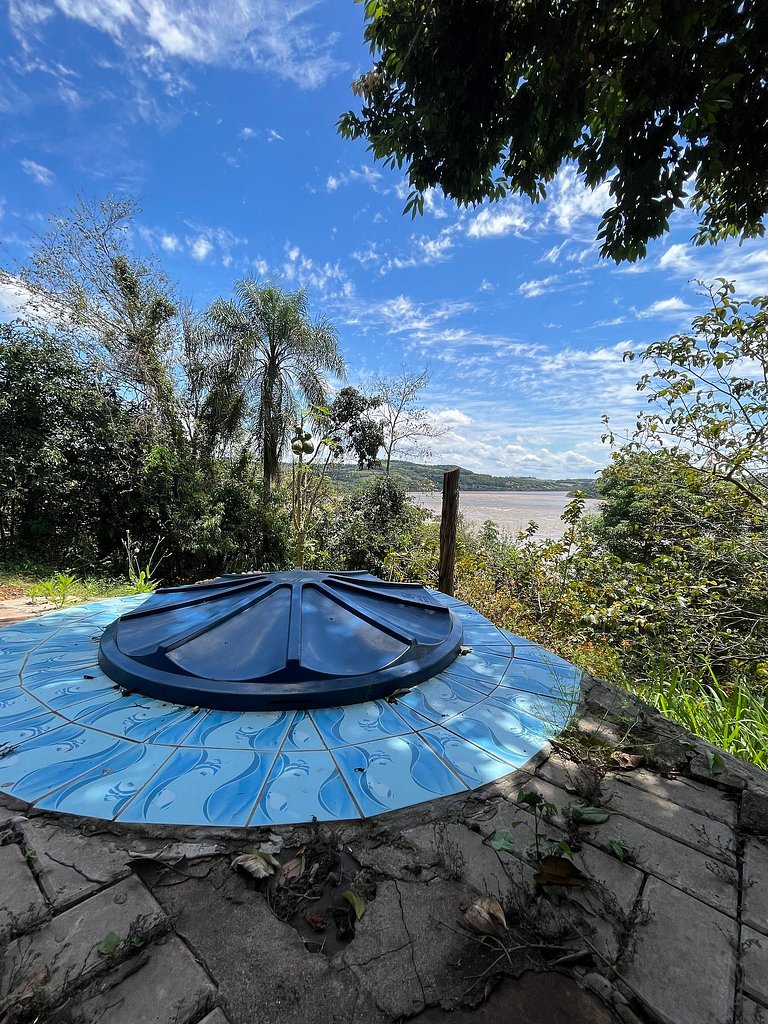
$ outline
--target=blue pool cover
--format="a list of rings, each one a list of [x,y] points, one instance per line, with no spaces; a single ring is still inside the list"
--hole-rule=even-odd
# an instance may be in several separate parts
[[[430,591],[431,599],[449,609],[462,625],[465,652],[432,677],[392,696],[344,706],[261,711],[209,710],[124,692],[98,665],[99,642],[105,629],[124,613],[140,608],[145,596],[94,602],[53,613],[0,630],[0,789],[41,809],[129,823],[228,826],[264,826],[307,822],[357,819],[475,789],[523,766],[569,723],[579,698],[580,670],[538,646],[500,629],[464,603]]]
[[[105,630],[100,643],[99,664],[108,676],[128,689],[166,701],[223,710],[281,710],[314,709],[369,701],[424,681],[450,665],[459,654],[463,634],[461,620],[420,584],[386,582],[364,571],[336,572],[294,570],[225,576],[201,584],[162,588],[137,609],[125,613]]]

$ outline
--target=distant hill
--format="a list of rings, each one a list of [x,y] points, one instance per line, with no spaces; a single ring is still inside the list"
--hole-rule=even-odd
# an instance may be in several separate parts
[[[582,491],[589,497],[597,497],[596,482],[590,478],[571,478],[554,480],[531,477],[500,476],[478,473],[461,468],[460,487],[466,491]],[[441,489],[444,472],[457,467],[453,465],[427,465],[394,460],[391,465],[391,476],[409,491],[420,491]],[[383,469],[361,470],[349,465],[337,465],[329,467],[329,477],[344,489],[364,485],[385,474]]]

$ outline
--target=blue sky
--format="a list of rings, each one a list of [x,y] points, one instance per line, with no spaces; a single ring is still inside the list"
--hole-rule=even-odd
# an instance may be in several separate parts
[[[12,0],[0,7],[0,264],[12,270],[52,212],[72,203],[74,195],[132,194],[144,208],[132,240],[138,252],[155,251],[182,293],[202,307],[247,275],[308,287],[314,309],[336,322],[352,383],[364,384],[373,372],[428,367],[432,380],[423,402],[446,432],[433,443],[433,459],[487,472],[552,477],[593,474],[610,456],[600,439],[603,412],[619,427],[631,424],[643,401],[635,389],[639,366],[622,362],[622,353],[683,329],[705,305],[691,279],[727,276],[745,296],[768,291],[768,243],[695,248],[688,244],[695,224],[688,210],[678,213],[670,235],[651,246],[644,262],[619,267],[598,258],[594,237],[607,188],[584,190],[571,168],[563,168],[546,201],[535,208],[523,199],[462,212],[436,195],[428,195],[424,217],[401,216],[407,190],[401,174],[373,164],[363,142],[346,142],[335,133],[336,118],[356,102],[348,86],[369,64],[361,6],[349,0],[210,0]]]

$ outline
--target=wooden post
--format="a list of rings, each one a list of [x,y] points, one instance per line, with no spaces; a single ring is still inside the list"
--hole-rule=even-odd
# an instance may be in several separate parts
[[[443,485],[440,536],[439,569],[439,580],[438,587],[439,591],[449,596],[454,596],[454,584],[456,553],[456,539],[459,496],[459,486],[460,468],[444,472]]]

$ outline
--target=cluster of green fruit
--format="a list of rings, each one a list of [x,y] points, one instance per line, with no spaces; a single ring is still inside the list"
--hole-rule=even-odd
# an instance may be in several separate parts
[[[299,425],[294,425],[295,437],[293,438],[291,447],[294,454],[298,456],[305,455],[311,455],[314,451],[314,445],[312,442],[312,435],[306,431]]]

